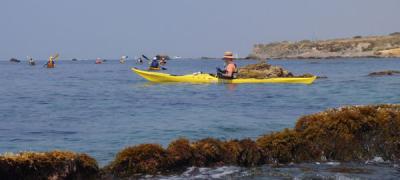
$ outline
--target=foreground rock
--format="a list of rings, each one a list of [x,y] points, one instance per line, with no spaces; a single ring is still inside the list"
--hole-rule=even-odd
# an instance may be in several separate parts
[[[139,176],[145,174],[159,174],[173,172],[178,172],[192,166],[205,167],[210,167],[227,165],[250,166],[260,165],[263,162],[262,151],[255,142],[249,139],[240,140],[222,141],[216,139],[210,138],[203,139],[192,143],[189,140],[181,138],[171,143],[166,150],[159,145],[153,144],[143,144],[127,148],[118,153],[114,161],[104,168],[105,176],[103,177],[114,178],[122,178]]]
[[[373,72],[368,75],[369,76],[387,76],[396,75],[400,75],[400,71],[392,70],[387,70],[385,71]]]
[[[36,152],[24,152],[16,154],[5,154],[0,156],[0,179],[4,180],[35,179],[76,179],[80,180],[93,179],[98,179],[99,169],[96,160],[84,154],[79,154],[70,152],[56,151],[46,152],[42,153]]]
[[[224,141],[210,138],[192,142],[186,139],[179,139],[171,143],[166,150],[159,145],[144,144],[127,148],[118,153],[115,160],[105,168],[105,172],[111,174],[111,177],[130,177],[145,174],[153,174],[168,173],[172,171],[178,171],[193,166],[210,167],[226,165],[249,166],[255,166],[263,164],[271,164],[297,162],[328,161],[365,161],[378,156],[386,160],[397,161],[400,157],[400,105],[375,105],[371,106],[351,106],[328,110],[323,112],[305,116],[299,119],[294,129],[286,129],[282,131],[262,136],[255,141],[249,139]]]
[[[271,134],[263,136],[257,140],[257,144],[266,152],[267,159],[269,163],[277,162],[281,163],[313,161],[364,161],[372,159],[376,156],[382,157],[383,159],[397,161],[400,157],[400,105],[376,105],[372,106],[352,106],[335,109],[331,109],[323,112],[305,116],[299,119],[294,129],[288,129],[281,132]]]
[[[192,142],[183,138],[173,141],[166,149],[156,144],[143,144],[126,148],[117,154],[114,160],[100,171],[95,160],[84,154],[56,151],[44,153],[27,152],[18,154],[7,154],[0,156],[0,179],[102,179],[139,178],[146,174],[162,174],[182,171],[191,166],[210,167],[230,165],[250,167],[265,164],[278,164],[295,162],[348,161],[358,161],[365,162],[372,159],[378,159],[382,162],[389,161],[400,161],[400,105],[384,104],[386,105],[350,106],[333,109],[329,109],[323,112],[307,115],[300,118],[293,129],[286,129],[282,131],[264,135],[254,141],[250,139],[221,141],[217,139],[207,138]]]

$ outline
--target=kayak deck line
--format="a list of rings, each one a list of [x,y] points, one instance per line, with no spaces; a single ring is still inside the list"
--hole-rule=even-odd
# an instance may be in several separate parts
[[[214,76],[210,74],[204,73],[198,73],[183,75],[174,75],[165,73],[145,71],[146,70],[141,70],[137,68],[131,68],[131,70],[140,76],[149,81],[154,82],[171,82],[194,83],[230,83],[235,84],[258,83],[278,83],[301,84],[312,84],[315,80],[317,76],[309,77],[281,77],[275,78],[257,79],[253,78],[233,79],[221,79]]]

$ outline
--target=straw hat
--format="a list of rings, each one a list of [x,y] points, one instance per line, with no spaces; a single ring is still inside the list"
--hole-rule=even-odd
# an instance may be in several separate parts
[[[229,51],[228,51],[224,53],[224,57],[222,58],[227,59],[233,59],[233,53]]]

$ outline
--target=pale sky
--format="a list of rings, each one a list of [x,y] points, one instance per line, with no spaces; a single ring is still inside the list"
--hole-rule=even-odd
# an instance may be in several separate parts
[[[382,35],[400,31],[400,0],[224,0],[64,0],[0,0],[0,60],[7,60],[13,57],[23,59],[29,55],[41,60],[58,51],[63,59],[79,58],[83,59],[100,57],[110,59],[116,59],[123,55],[133,56],[141,54],[153,55],[157,53],[166,53],[170,55],[179,55],[184,57],[221,56],[225,50],[232,50],[242,56],[249,54],[252,48],[253,44],[287,40],[320,39],[347,37],[358,35]]]

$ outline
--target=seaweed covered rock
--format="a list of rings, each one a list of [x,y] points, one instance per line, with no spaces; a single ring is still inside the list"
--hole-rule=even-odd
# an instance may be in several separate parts
[[[269,162],[283,163],[294,162],[334,160],[341,161],[364,161],[372,158],[376,156],[382,157],[386,160],[400,160],[400,105],[372,105],[370,106],[351,106],[328,110],[318,113],[301,117],[297,123],[295,129],[286,129],[285,131],[262,136],[257,140],[257,144],[263,149]]]
[[[264,61],[259,62],[261,63],[247,65],[238,69],[238,73],[237,77],[240,78],[250,78],[263,79],[267,78],[286,77],[303,77],[307,78],[310,77],[314,77],[315,75],[308,73],[300,75],[295,76],[294,74],[283,68],[279,66],[275,66],[268,64]],[[317,76],[317,78],[328,78],[325,76]]]
[[[246,166],[246,167],[259,165],[262,164],[263,158],[263,154],[261,148],[259,148],[255,142],[250,139],[245,139],[241,140],[231,140],[223,143],[226,150],[225,158],[224,162],[227,164],[233,165]]]
[[[241,66],[238,70],[238,78],[255,78],[260,79],[276,77],[293,77],[293,74],[287,70],[281,67],[277,66],[270,65],[263,61],[263,62],[258,63],[256,64],[252,64],[242,67]]]
[[[92,158],[85,154],[81,154],[63,151],[53,151],[51,152],[23,152],[15,154],[11,153],[7,153],[0,156],[0,177],[4,180],[10,179],[14,180],[21,179],[79,179],[83,180],[98,179],[99,171],[98,165],[95,159]]]
[[[223,142],[219,140],[211,138],[205,138],[207,139],[203,139],[196,142],[192,145],[194,149],[194,158],[195,162],[194,165],[199,166],[210,166],[225,165],[224,161],[226,153],[227,152],[225,147],[223,146]]]
[[[155,144],[142,144],[135,146],[126,148],[117,154],[115,159],[108,166],[104,168],[106,172],[118,177],[129,177],[140,174],[156,174],[165,170],[167,165],[167,154],[166,150],[159,145]]]
[[[388,160],[396,160],[400,158],[400,105],[372,105],[370,106],[351,106],[328,110],[324,112],[314,114],[305,116],[299,119],[296,125],[295,130],[300,136],[304,140],[308,142],[310,151],[319,152],[319,155],[324,156],[328,159],[343,161],[352,161],[372,159],[375,156],[380,156]]]
[[[396,75],[400,75],[400,71],[392,70],[387,70],[385,71],[373,72],[368,75],[369,76],[387,76]]]
[[[239,141],[240,147],[241,145],[241,150],[237,160],[238,161],[238,165],[243,166],[254,166],[262,164],[263,160],[263,152],[262,150],[253,140],[249,139],[244,139]]]
[[[258,146],[264,150],[265,163],[283,163],[296,162],[302,160],[309,160],[308,156],[307,158],[302,157],[309,153],[303,141],[297,132],[289,129],[285,129],[284,131],[274,133],[265,135],[257,139]]]
[[[173,169],[178,170],[191,166],[194,162],[194,150],[191,145],[189,140],[182,138],[180,138],[170,143],[167,149],[168,158],[167,156],[168,161],[169,169]]]

